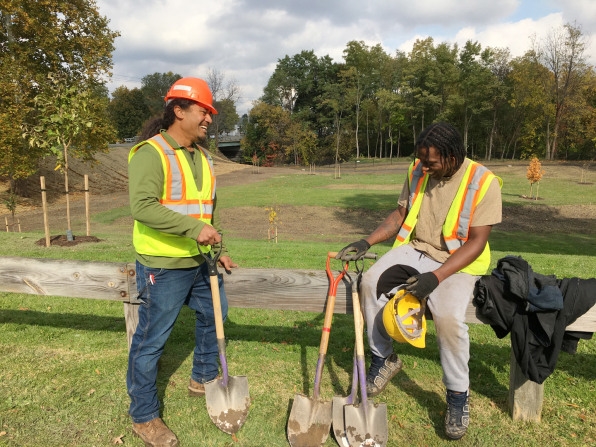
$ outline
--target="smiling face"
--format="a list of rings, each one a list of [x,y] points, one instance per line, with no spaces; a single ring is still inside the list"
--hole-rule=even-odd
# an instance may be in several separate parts
[[[183,111],[182,128],[191,143],[193,143],[206,138],[208,126],[212,123],[212,115],[208,110],[196,104],[193,104]]]
[[[180,146],[184,147],[188,147],[197,142],[206,138],[208,126],[212,123],[212,117],[210,111],[194,102],[188,105],[175,105],[173,109],[175,120],[167,130],[169,134],[173,137]]]
[[[415,156],[419,158],[422,164],[422,170],[431,177],[437,180],[441,180],[443,178],[452,176],[456,169],[456,161],[454,156],[446,158],[441,157],[440,153],[433,145],[429,148],[425,147],[419,147]]]

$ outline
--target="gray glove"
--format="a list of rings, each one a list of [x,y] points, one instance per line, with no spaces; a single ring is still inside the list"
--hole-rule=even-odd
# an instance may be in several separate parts
[[[345,247],[336,255],[335,259],[340,259],[344,261],[353,261],[358,260],[363,257],[371,246],[366,240],[362,239],[352,243]]]

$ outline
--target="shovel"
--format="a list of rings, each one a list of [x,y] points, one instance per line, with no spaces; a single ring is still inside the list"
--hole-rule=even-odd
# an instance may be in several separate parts
[[[332,420],[332,401],[324,401],[319,398],[321,376],[325,360],[331,327],[337,289],[339,283],[346,273],[349,266],[347,261],[342,270],[335,279],[330,268],[330,258],[335,257],[336,253],[327,253],[326,270],[330,283],[325,315],[314,382],[313,397],[310,398],[302,394],[295,395],[287,426],[288,443],[293,447],[313,447],[323,445],[329,436]]]
[[[338,444],[343,447],[350,447],[345,430],[344,406],[350,404],[357,403],[358,383],[358,375],[356,351],[356,345],[354,348],[354,355],[351,392],[349,396],[345,397],[337,396],[333,396],[332,407],[333,417],[332,421],[333,433]],[[348,280],[353,294],[356,286],[350,274],[347,272],[345,276]],[[376,254],[368,253],[364,256],[372,259],[376,259]]]
[[[367,400],[366,380],[364,356],[363,335],[364,327],[358,292],[358,284],[352,286],[354,320],[356,344],[356,356],[361,400],[359,404],[344,405],[344,413],[346,433],[350,447],[372,447],[385,446],[388,440],[387,408],[385,403],[377,404]],[[362,270],[358,270],[359,278]]]
[[[350,404],[356,403],[357,399],[358,385],[358,377],[357,364],[356,351],[354,351],[354,358],[352,380],[352,387],[350,395],[346,397],[334,396],[332,402],[332,424],[334,437],[339,445],[343,447],[350,447],[349,441],[348,441],[345,429],[344,406]]]
[[[221,379],[217,378],[205,384],[205,395],[208,413],[213,423],[222,431],[229,434],[234,434],[240,429],[246,420],[250,403],[247,376],[229,376],[226,355],[226,347],[219,289],[217,263],[221,250],[211,256],[203,252],[198,248],[207,263],[209,272],[214,312],[219,357],[222,373]]]

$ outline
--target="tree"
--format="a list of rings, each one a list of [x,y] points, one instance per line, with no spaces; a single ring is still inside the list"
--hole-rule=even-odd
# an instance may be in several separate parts
[[[118,137],[121,140],[128,137],[133,137],[137,135],[141,132],[144,122],[151,117],[151,113],[146,101],[146,97],[141,90],[137,88],[129,89],[124,85],[115,89],[112,94],[112,98],[108,107],[110,117],[116,128]]]
[[[403,98],[404,110],[410,124],[412,140],[415,141],[419,132],[427,125],[446,113],[445,108],[449,105],[452,109],[460,100],[452,95],[459,71],[457,67],[457,46],[451,47],[447,44],[440,44],[435,48],[433,39],[429,38],[416,41],[403,70],[403,78],[400,82],[399,89],[400,93]]]
[[[537,62],[531,51],[522,57],[515,58],[511,63],[512,69],[508,77],[511,87],[511,94],[509,101],[512,111],[512,121],[518,124],[514,132],[518,144],[522,147],[519,156],[524,157],[539,156],[544,153],[543,144],[545,136],[543,130],[546,124],[554,114],[551,104],[545,92],[545,86],[548,82],[549,75],[547,69]],[[516,155],[514,150],[512,158]]]
[[[209,86],[213,96],[213,104],[218,112],[218,114],[212,116],[213,121],[209,128],[209,135],[214,136],[214,146],[218,149],[219,137],[223,132],[228,132],[234,129],[238,121],[239,117],[236,111],[236,104],[239,98],[241,92],[236,80],[232,79],[226,80],[225,76],[221,71],[211,68],[209,68],[206,80]]]
[[[462,135],[465,147],[469,148],[468,137],[472,120],[491,108],[492,88],[496,81],[489,68],[491,53],[490,51],[482,51],[481,45],[477,42],[467,41],[459,56],[459,64],[460,78],[458,84],[458,89],[462,98],[461,109],[461,115],[463,123]]]
[[[577,99],[581,100],[579,95],[582,83],[587,70],[584,54],[586,43],[580,27],[567,23],[561,28],[552,30],[542,42],[534,42],[534,52],[538,60],[551,72],[552,78],[548,92],[554,107],[554,125],[552,131],[552,138],[547,139],[546,158],[553,160],[556,156],[559,133],[567,115],[570,103]]]
[[[310,128],[315,130],[320,141],[324,141],[333,126],[329,127],[329,117],[320,115],[317,111],[325,86],[336,82],[336,75],[338,67],[329,56],[317,57],[312,50],[302,52],[291,57],[287,56],[278,61],[277,65],[264,90],[262,101],[272,105],[277,105],[282,107],[290,113],[299,115],[299,119],[309,123]]]
[[[286,110],[279,106],[271,105],[260,101],[255,103],[250,112],[245,134],[241,142],[244,153],[250,158],[256,155],[257,160],[253,160],[253,164],[260,164],[264,166],[285,163],[291,156],[296,164],[311,164],[317,161],[316,144],[316,134],[308,128],[307,123],[296,119]]]
[[[215,117],[217,121],[217,130],[220,135],[223,133],[230,133],[234,131],[238,125],[240,118],[236,110],[235,104],[232,99],[224,99],[220,101],[216,101],[214,105],[218,113]]]
[[[527,171],[527,178],[530,183],[530,198],[532,198],[533,189],[533,185],[536,184],[536,194],[534,197],[537,201],[538,197],[538,191],[539,183],[541,179],[544,174],[544,170],[542,168],[541,163],[537,157],[533,157],[530,161]]]
[[[149,116],[154,116],[159,115],[163,112],[165,103],[164,99],[170,87],[178,80],[183,77],[170,71],[166,73],[157,73],[159,72],[144,76],[141,80],[141,91],[145,105],[149,112]]]
[[[49,75],[49,84],[35,97],[36,109],[39,113],[36,125],[29,128],[25,127],[25,135],[29,140],[31,146],[41,148],[45,152],[56,156],[56,169],[60,169],[64,176],[67,217],[67,237],[72,241],[69,200],[69,184],[68,180],[69,154],[70,149],[84,157],[95,151],[94,148],[87,147],[87,141],[85,129],[91,129],[93,125],[93,114],[90,106],[92,95],[91,90],[85,90],[78,85],[71,85],[65,77]]]
[[[89,94],[90,111],[94,128],[85,130],[81,135],[91,139],[93,146],[92,150],[100,150],[107,145],[112,133],[104,107],[94,107],[105,102],[101,88],[112,67],[111,55],[114,49],[114,40],[119,34],[108,29],[109,20],[98,13],[94,0],[72,0],[68,2],[56,0],[3,0],[0,4],[0,68],[3,74],[0,83],[0,135],[2,160],[0,174],[8,176],[11,180],[11,187],[14,180],[27,177],[33,172],[42,153],[39,147],[31,148],[21,130],[21,124],[30,130],[40,125],[41,116],[35,110],[35,98],[43,91],[54,87],[48,75],[55,79],[67,80],[69,87],[76,86]]]
[[[492,160],[494,144],[498,133],[499,121],[499,115],[507,101],[509,89],[506,83],[507,78],[511,70],[510,63],[510,54],[508,49],[498,49],[488,48],[487,67],[493,75],[489,78],[491,82],[487,87],[489,90],[490,116],[491,114],[489,135],[486,153],[486,160]]]

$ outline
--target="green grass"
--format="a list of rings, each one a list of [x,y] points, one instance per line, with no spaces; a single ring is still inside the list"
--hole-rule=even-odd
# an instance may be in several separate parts
[[[316,204],[320,206],[373,209],[390,209],[395,205],[397,196],[402,186],[403,176],[398,176],[394,174],[384,174],[374,177],[374,183],[371,175],[343,175],[341,179],[335,179],[331,176],[314,176],[306,175],[290,175],[277,177],[260,183],[223,188],[218,194],[218,207],[221,203],[222,208],[230,207],[247,206],[265,207],[279,204],[299,206]],[[385,188],[389,185],[393,188],[382,189],[362,190],[367,186],[375,186]]]
[[[115,302],[0,293],[0,445],[33,447],[110,446],[119,438],[128,446],[143,446],[131,433],[125,382],[127,350],[122,304]],[[231,375],[247,375],[253,404],[246,423],[235,439],[219,431],[208,418],[204,399],[189,398],[186,389],[192,359],[194,318],[191,311],[184,307],[162,357],[158,385],[164,418],[185,446],[287,446],[286,427],[292,400],[298,392],[311,396],[323,315],[304,312],[231,308],[226,326],[227,354]],[[471,325],[471,428],[458,446],[595,446],[596,440],[596,342],[581,341],[577,355],[561,354],[557,368],[546,382],[541,424],[513,422],[507,411],[510,349],[509,338],[498,340],[488,325]],[[389,446],[442,446],[455,445],[443,437],[444,395],[434,327],[430,321],[426,349],[395,345],[406,366],[376,401],[387,403],[389,414]],[[336,180],[330,175],[284,177],[239,188],[221,188],[220,202],[229,206],[313,205],[371,209],[392,208],[403,179],[403,174],[362,175],[356,169]],[[577,234],[506,233],[495,230],[491,237],[493,261],[510,254],[523,256],[536,272],[564,277],[593,277],[596,270],[596,237]],[[135,258],[128,229],[118,228],[98,235],[102,242],[68,247],[47,247],[36,245],[43,233],[0,233],[0,256],[130,262]],[[340,249],[342,244],[325,244],[302,241],[281,241],[275,245],[265,240],[226,239],[236,261],[245,268],[323,269],[325,251]],[[321,390],[324,399],[349,394],[354,338],[352,316],[335,314]],[[545,186],[551,181],[541,184],[538,206],[562,203],[587,203],[595,198],[593,186],[575,186],[568,180],[560,182],[552,193]],[[527,192],[527,183],[522,174],[509,174],[506,163],[493,169],[505,179],[504,198],[512,204],[529,204],[518,196]],[[127,215],[127,207],[93,216],[94,221],[107,224]],[[388,244],[374,247],[379,255],[390,249]],[[330,435],[325,446],[337,445]]]

